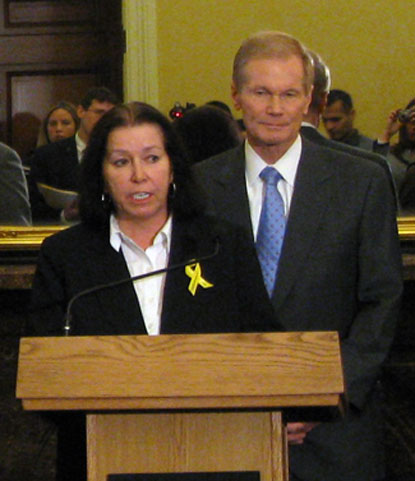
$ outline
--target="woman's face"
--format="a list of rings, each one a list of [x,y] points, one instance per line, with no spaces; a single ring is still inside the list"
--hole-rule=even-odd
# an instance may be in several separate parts
[[[111,132],[108,138],[106,153],[103,164],[103,177],[106,190],[110,195],[115,206],[115,214],[121,226],[123,222],[135,221],[144,222],[153,225],[158,229],[162,227],[168,218],[168,197],[169,187],[173,178],[170,160],[165,150],[163,133],[159,125],[146,123],[137,126],[117,128]]]
[[[74,120],[71,115],[67,110],[59,108],[53,111],[48,120],[46,128],[47,128],[47,134],[50,142],[55,142],[75,135],[76,129],[76,125]]]

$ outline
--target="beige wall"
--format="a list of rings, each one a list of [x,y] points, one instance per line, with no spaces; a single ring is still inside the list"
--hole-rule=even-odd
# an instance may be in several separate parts
[[[358,127],[368,135],[373,136],[382,129],[387,114],[392,108],[404,106],[411,97],[415,96],[415,65],[413,61],[412,42],[415,15],[413,0],[400,0],[396,3],[389,0],[307,0],[124,0],[126,5],[143,3],[152,6],[154,11],[149,21],[155,22],[156,41],[152,52],[157,58],[154,66],[147,63],[149,70],[153,69],[149,82],[157,83],[157,93],[150,100],[166,113],[175,101],[201,103],[215,98],[230,103],[229,90],[232,60],[241,40],[256,30],[275,29],[288,32],[299,38],[310,48],[320,53],[332,69],[333,87],[345,89],[352,94],[358,114],[356,120]],[[139,47],[137,33],[132,33],[129,43],[130,58],[134,58]],[[137,71],[129,73],[131,81],[142,73]],[[130,16],[129,21],[139,25],[143,18],[135,19]],[[130,100],[136,90],[129,93]]]

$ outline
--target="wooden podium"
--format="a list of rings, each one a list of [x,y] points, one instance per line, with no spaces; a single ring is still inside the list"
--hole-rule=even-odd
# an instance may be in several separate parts
[[[335,332],[295,332],[289,333],[135,336],[114,336],[47,338],[22,338],[20,346],[16,396],[21,399],[26,410],[83,410],[87,413],[88,481],[106,481],[108,473],[182,473],[259,471],[261,481],[282,481],[288,479],[287,449],[281,409],[289,407],[317,407],[342,409],[344,388],[338,337]]]

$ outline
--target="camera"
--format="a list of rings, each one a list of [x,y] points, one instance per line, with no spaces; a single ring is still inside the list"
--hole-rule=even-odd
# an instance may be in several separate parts
[[[175,102],[174,106],[173,107],[169,112],[169,114],[170,118],[174,120],[175,119],[182,118],[187,111],[192,109],[196,107],[197,106],[193,103],[186,102],[186,106],[182,106],[180,102]]]
[[[410,121],[411,119],[411,114],[413,114],[414,113],[412,109],[403,109],[399,111],[398,116],[398,120],[402,123],[406,123]]]

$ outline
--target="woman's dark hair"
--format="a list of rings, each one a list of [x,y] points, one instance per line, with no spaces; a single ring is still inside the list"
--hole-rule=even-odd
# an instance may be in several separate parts
[[[187,150],[191,162],[196,163],[237,146],[242,142],[242,139],[238,125],[235,119],[223,110],[209,104],[189,110],[183,117],[174,120],[173,125],[176,131],[181,138]]]
[[[406,124],[405,124],[400,127],[399,132],[399,139],[398,143],[394,145],[391,149],[391,151],[394,155],[402,160],[403,152],[407,149],[412,149],[415,147],[414,142],[409,139],[407,131]],[[409,109],[415,106],[415,98],[413,98],[408,104],[405,108],[405,110]]]
[[[176,217],[187,218],[192,217],[203,209],[203,204],[197,193],[197,189],[192,179],[188,161],[180,140],[174,131],[170,122],[165,116],[152,106],[141,102],[132,102],[127,104],[118,105],[106,113],[95,126],[92,132],[82,160],[80,192],[80,215],[83,222],[95,227],[103,227],[107,225],[110,213],[113,209],[112,202],[103,202],[102,197],[104,193],[103,164],[106,153],[108,137],[114,129],[145,124],[157,125],[161,129],[164,139],[164,146],[171,163],[175,188],[171,188],[169,198],[169,211],[173,212]]]

